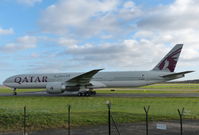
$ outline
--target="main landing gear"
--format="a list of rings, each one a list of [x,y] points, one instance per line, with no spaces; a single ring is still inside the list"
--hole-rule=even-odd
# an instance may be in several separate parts
[[[13,95],[16,96],[17,95],[16,88],[13,88]]]
[[[96,95],[96,91],[85,91],[83,92],[79,92],[78,95],[81,96],[87,96]]]

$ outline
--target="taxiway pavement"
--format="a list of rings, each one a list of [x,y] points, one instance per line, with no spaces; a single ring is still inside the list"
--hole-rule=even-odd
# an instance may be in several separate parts
[[[199,97],[199,93],[141,93],[137,94],[133,93],[116,93],[112,92],[114,93],[98,93],[93,97]],[[48,94],[44,91],[39,91],[41,92],[20,92],[15,96],[47,96],[51,97],[58,96],[67,96],[80,97],[76,95],[62,94]],[[0,97],[3,96],[13,96],[13,94],[11,93],[2,93],[1,92]]]

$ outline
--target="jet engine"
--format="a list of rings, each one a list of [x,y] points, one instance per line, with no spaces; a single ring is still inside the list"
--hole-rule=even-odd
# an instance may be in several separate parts
[[[66,89],[66,86],[61,82],[49,82],[51,83],[47,83],[46,87],[47,93],[52,94],[59,94],[63,93]]]
[[[92,90],[94,89],[85,86],[81,86],[77,85],[74,86],[70,84],[68,84],[61,82],[50,82],[48,83],[47,83],[46,87],[47,93],[52,94],[60,94],[66,91],[67,92],[71,94],[73,93],[74,95],[74,93],[79,95],[80,96],[86,96],[95,95],[96,93],[96,92]]]

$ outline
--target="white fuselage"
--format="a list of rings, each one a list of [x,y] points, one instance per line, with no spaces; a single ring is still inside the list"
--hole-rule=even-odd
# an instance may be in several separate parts
[[[148,85],[156,83],[163,82],[179,78],[181,77],[168,78],[166,79],[160,76],[171,74],[170,72],[154,71],[124,71],[122,72],[100,72],[93,76],[90,82],[92,84],[92,88],[102,88],[109,87],[113,88],[122,87],[135,87]],[[61,82],[65,83],[68,80],[72,78],[81,74],[83,73],[52,73],[50,74],[23,74],[17,75],[10,77],[3,82],[4,85],[9,87],[18,89],[19,88],[46,88],[47,83],[57,82]]]

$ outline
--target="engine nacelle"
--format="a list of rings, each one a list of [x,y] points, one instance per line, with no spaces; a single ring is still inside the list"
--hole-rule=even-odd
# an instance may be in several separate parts
[[[51,83],[47,83],[46,87],[47,93],[52,94],[59,94],[63,93],[66,89],[66,86],[61,82],[49,82]]]

